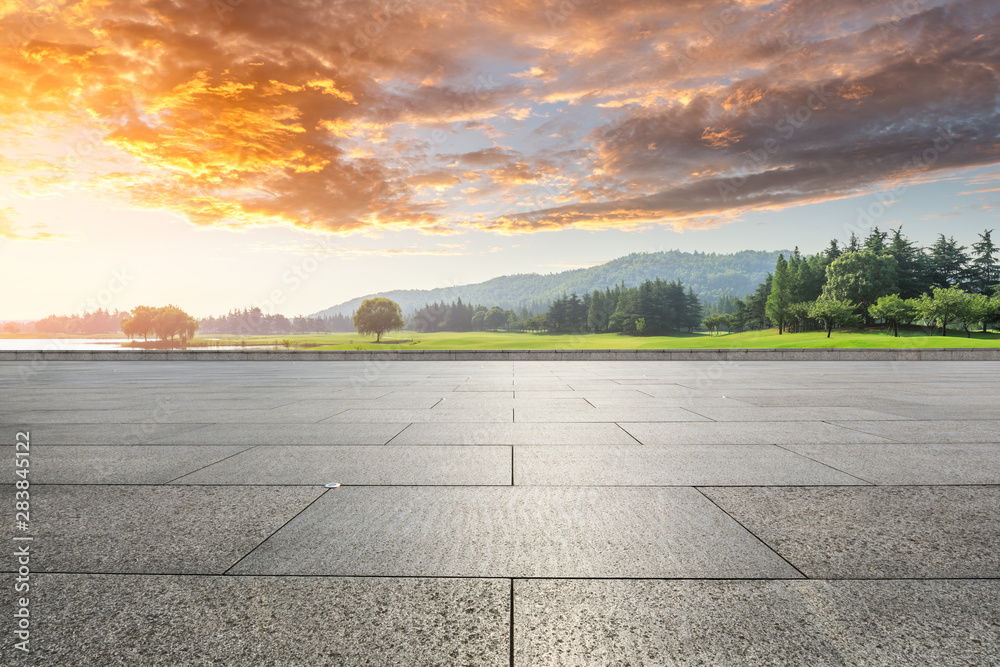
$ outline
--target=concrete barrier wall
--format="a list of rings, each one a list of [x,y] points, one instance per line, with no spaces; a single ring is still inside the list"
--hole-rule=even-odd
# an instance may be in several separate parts
[[[550,361],[554,360],[641,361],[953,361],[1000,361],[1000,348],[859,349],[837,348],[816,349],[612,350],[430,350],[328,351],[223,351],[201,350],[145,351],[133,350],[73,351],[0,351],[0,361],[28,362],[33,361],[439,361]]]

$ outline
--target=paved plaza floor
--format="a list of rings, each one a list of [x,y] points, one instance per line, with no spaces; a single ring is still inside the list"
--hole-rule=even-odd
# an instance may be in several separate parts
[[[1000,659],[1000,362],[627,362],[584,361],[410,362],[47,362],[0,362],[0,424],[7,553],[30,543],[30,655],[15,649],[17,558],[3,558],[0,664],[105,665],[991,665]],[[15,443],[21,431],[30,439],[30,526],[15,530]]]

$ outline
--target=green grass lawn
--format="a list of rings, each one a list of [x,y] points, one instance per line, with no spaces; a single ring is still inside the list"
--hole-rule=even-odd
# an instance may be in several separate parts
[[[881,329],[855,330],[837,330],[828,340],[823,332],[815,332],[778,335],[776,329],[739,333],[712,335],[706,332],[668,336],[635,337],[616,334],[546,334],[501,332],[439,333],[396,332],[384,337],[382,343],[376,344],[373,337],[350,333],[266,335],[241,335],[212,334],[206,337],[198,337],[189,342],[189,349],[240,345],[299,350],[360,350],[543,349],[707,349],[730,348],[931,348],[954,347],[1000,347],[1000,333],[974,334],[969,338],[961,331],[950,331],[948,336],[928,335],[925,328],[912,327],[900,331],[900,338],[887,336]],[[117,338],[112,335],[87,336],[18,334],[0,336],[0,338]]]
[[[245,340],[247,346],[274,345],[284,348],[283,341],[288,341],[291,349],[323,350],[516,349],[706,349],[729,348],[930,348],[953,347],[1000,347],[1000,333],[976,334],[968,339],[962,331],[950,331],[947,337],[927,335],[926,330],[914,328],[900,331],[900,338],[888,336],[881,330],[863,330],[835,331],[828,340],[823,332],[815,332],[777,335],[777,329],[740,333],[714,335],[702,333],[641,337],[605,334],[567,335],[499,332],[439,333],[395,332],[376,345],[373,337],[347,333],[246,336],[212,335],[219,341],[210,341],[200,338],[193,340],[191,346],[238,345]]]

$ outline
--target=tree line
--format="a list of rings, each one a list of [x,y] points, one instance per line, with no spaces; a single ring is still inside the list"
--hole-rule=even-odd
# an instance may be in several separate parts
[[[85,311],[82,315],[60,316],[54,314],[20,328],[28,333],[32,329],[36,333],[89,335],[90,334],[118,333],[120,329],[120,322],[122,318],[130,315],[130,311],[108,310],[100,308],[93,312]]]
[[[489,307],[463,303],[459,297],[455,302],[426,304],[411,315],[405,326],[416,332],[455,331],[536,331],[592,333],[617,332],[636,335],[657,334],[685,330],[690,331],[699,326],[703,308],[697,296],[679,281],[646,280],[638,287],[626,287],[624,283],[581,296],[575,293],[558,297],[551,302],[545,312],[532,314],[526,307],[517,312],[497,306]]]
[[[257,306],[240,310],[235,309],[224,315],[217,317],[212,316],[199,320],[202,333],[237,334],[270,334],[336,332],[355,332],[355,327],[350,317],[338,314],[326,317],[310,317],[298,316],[290,318],[280,314],[266,314]]]
[[[979,326],[984,332],[1000,313],[998,250],[991,237],[992,230],[984,230],[969,248],[942,234],[928,248],[919,247],[903,235],[901,227],[885,233],[875,226],[862,242],[854,233],[843,247],[835,238],[823,252],[804,258],[797,249],[786,260],[783,254],[779,256],[774,270],[755,292],[742,299],[720,299],[703,323],[710,330],[740,331],[777,325],[779,334],[824,329],[829,337],[834,326],[872,325],[881,321],[897,336],[899,325],[921,322],[946,334],[949,324],[961,324],[968,335]]]

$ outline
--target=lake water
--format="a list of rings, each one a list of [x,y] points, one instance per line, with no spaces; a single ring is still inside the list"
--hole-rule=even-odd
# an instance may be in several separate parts
[[[97,351],[106,350],[129,349],[134,348],[123,348],[121,343],[128,342],[127,339],[37,339],[15,338],[0,338],[0,351],[22,350],[41,351],[63,350],[68,351]],[[255,346],[223,345],[219,346],[190,348],[190,350],[251,350],[284,349],[280,346]]]

